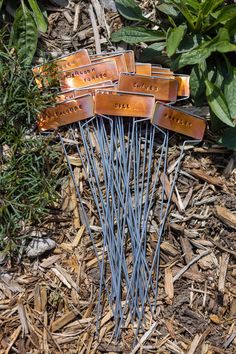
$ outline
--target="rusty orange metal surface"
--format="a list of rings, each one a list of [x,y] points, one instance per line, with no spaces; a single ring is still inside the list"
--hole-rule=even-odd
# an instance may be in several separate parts
[[[135,72],[135,59],[134,52],[131,50],[127,50],[125,51],[107,52],[102,53],[100,54],[92,55],[91,58],[92,60],[98,58],[96,59],[105,57],[103,56],[108,56],[118,54],[123,54],[126,62],[127,70],[129,72]]]
[[[127,68],[128,72],[133,72],[134,74],[135,70],[135,59],[134,52],[131,50],[126,50],[128,51],[124,51],[123,53],[125,57]]]
[[[152,70],[151,68],[152,75],[156,75],[156,73],[160,73],[173,74],[173,70],[172,72],[169,68],[164,68],[160,66],[156,65],[152,65]]]
[[[95,95],[95,91],[97,88],[116,89],[116,88],[112,82],[113,81],[107,80],[109,81],[106,81],[89,86],[85,88],[77,89],[71,89],[60,93],[56,96],[56,100],[57,102],[61,102],[83,95],[90,93],[91,94],[94,96]]]
[[[202,118],[195,115],[191,115],[179,109],[160,103],[156,103],[155,111],[152,119],[152,123],[158,125],[159,127],[167,129],[199,140],[203,139],[206,128],[206,119]]]
[[[190,83],[189,85],[190,78],[188,75],[174,74],[173,72],[169,71],[170,72],[166,71],[159,71],[153,72],[153,76],[163,77],[166,78],[173,79],[177,80],[178,84],[178,96],[183,97],[189,97],[190,95]]]
[[[114,81],[118,80],[118,73],[117,66],[115,60],[110,60],[110,61],[94,63],[89,65],[79,67],[75,69],[61,72],[60,79],[61,90],[65,90],[73,88],[79,88],[89,86],[100,82],[109,80]]]
[[[190,95],[190,76],[186,75],[183,75],[175,74],[174,78],[178,81],[178,96],[187,97],[191,96]]]
[[[151,64],[145,63],[135,63],[135,70],[136,74],[141,75],[145,75],[150,76],[152,75],[152,71]]]
[[[156,72],[151,74],[153,75],[151,76],[161,77],[166,78],[173,79],[175,78],[173,73],[169,72]]]
[[[62,102],[67,100],[72,99],[75,97],[74,92],[75,94],[75,90],[74,89],[70,89],[72,90],[65,91],[61,93],[59,93],[56,97],[56,101],[58,102]]]
[[[103,62],[113,60],[115,60],[117,67],[117,69],[119,73],[123,72],[127,72],[127,67],[125,57],[123,53],[119,53],[115,54],[106,56],[98,57],[100,56],[92,58],[92,63],[95,62]]]
[[[125,92],[104,90],[97,90],[95,96],[95,114],[104,114],[116,116],[133,117],[151,117],[153,114],[154,105],[155,101],[155,97],[152,95],[138,94],[134,94]]]
[[[98,85],[91,87],[83,88],[76,90],[74,90],[74,94],[76,98],[77,97],[83,94],[85,94],[90,93],[94,98],[96,91],[96,90],[101,89],[112,90],[116,90],[116,88],[113,83],[106,85]]]
[[[153,94],[157,100],[172,102],[176,101],[177,97],[178,86],[178,82],[176,80],[159,77],[146,76],[127,73],[122,73],[119,80],[118,87],[119,90],[124,91],[136,92],[149,94]]]
[[[55,107],[51,107],[46,109],[39,115],[38,120],[38,126],[40,131],[55,129],[61,126],[69,124],[77,121],[86,119],[92,117],[94,114],[94,107],[92,95],[88,94],[71,100],[60,103],[58,103]]]
[[[82,49],[78,51],[73,53],[51,61],[46,64],[35,66],[33,69],[34,72],[38,74],[42,74],[46,75],[48,69],[49,69],[50,65],[55,64],[58,70],[59,71],[71,69],[81,66],[91,64],[91,61],[87,50],[86,49]]]

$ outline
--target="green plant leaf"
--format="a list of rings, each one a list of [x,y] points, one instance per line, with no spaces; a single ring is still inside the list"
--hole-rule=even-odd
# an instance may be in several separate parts
[[[197,10],[198,11],[199,11],[200,5],[199,1],[197,0],[185,0],[185,4],[188,6],[189,10],[191,9],[195,14]]]
[[[201,10],[204,16],[206,17],[212,12],[219,6],[224,3],[224,0],[204,0],[201,4]]]
[[[227,22],[232,19],[235,18],[236,14],[236,5],[227,5],[220,10],[212,14],[212,15],[215,19],[212,24],[208,27],[208,30],[214,27],[218,24]]]
[[[211,46],[210,47],[211,52],[217,51],[221,53],[225,53],[232,52],[236,51],[236,45],[231,43],[227,41],[220,41]]]
[[[235,126],[234,122],[232,121],[229,109],[225,98],[222,92],[217,86],[206,79],[205,81],[206,89],[206,94],[208,101],[210,107],[216,116],[223,122],[227,125],[233,127]]]
[[[234,119],[236,119],[236,98],[235,100],[236,94],[236,68],[234,67],[232,67],[228,74],[224,83],[224,93],[226,100],[227,101],[231,116]]]
[[[175,54],[176,51],[179,45],[183,38],[186,31],[186,27],[183,25],[181,25],[179,26],[169,30],[167,34],[167,55],[170,57]]]
[[[194,30],[194,23],[197,17],[196,14],[197,14],[195,10],[194,13],[194,14],[190,12],[189,7],[187,5],[185,0],[178,0],[173,1],[178,10],[180,11],[185,18],[188,23],[190,28],[193,30]]]
[[[221,28],[216,36],[212,40],[206,41],[196,48],[180,55],[176,58],[173,64],[174,69],[182,67],[188,65],[194,65],[200,63],[205,60],[214,52],[218,52],[223,53],[232,52],[236,51],[236,45],[229,42],[229,34],[226,28]]]
[[[236,127],[232,128],[229,128],[225,129],[221,138],[219,141],[221,144],[229,149],[231,149],[235,150],[236,148]]]
[[[141,59],[144,63],[145,62],[152,60],[152,62],[155,62],[155,57],[156,57],[162,54],[162,50],[166,47],[166,43],[164,42],[158,42],[153,44],[152,44],[146,48],[144,50],[142,54],[141,55]]]
[[[43,32],[44,34],[47,30],[47,24],[45,20],[44,16],[40,9],[36,0],[28,0],[28,2],[30,6],[33,11],[35,18],[39,31]]]
[[[205,60],[211,55],[211,51],[210,48],[206,47],[200,47],[199,45],[199,47],[188,52],[184,53],[183,53],[177,57],[173,63],[172,68],[174,69],[178,69],[188,65],[194,65],[200,63]]]
[[[129,26],[122,28],[118,31],[112,34],[111,38],[113,42],[118,42],[123,41],[130,44],[136,44],[142,42],[150,42],[161,41],[165,40],[165,35],[163,32],[155,30],[150,30],[143,27],[134,27]]]
[[[0,0],[0,10],[1,10],[4,0]]]
[[[164,13],[169,16],[177,17],[179,13],[176,8],[172,5],[167,3],[164,3],[159,5],[158,4],[157,9],[160,11]]]
[[[202,72],[199,67],[199,65],[194,65],[191,72],[190,79],[191,96],[192,96],[194,100],[194,104],[197,106],[202,106],[204,102],[205,98],[205,85],[203,76]]]
[[[19,56],[24,63],[28,65],[32,62],[33,57],[37,48],[38,37],[38,33],[36,25],[34,19],[29,11],[25,6],[24,11],[21,5],[16,12],[14,21],[13,25],[13,29],[12,44],[16,49]]]
[[[202,44],[204,43],[205,37],[199,34],[194,35],[190,34],[186,34],[181,42],[178,47],[177,53],[181,53],[188,52],[198,47]]]
[[[149,20],[142,15],[142,10],[134,0],[116,0],[115,2],[117,9],[121,15],[125,18],[129,20],[135,21],[150,22]]]

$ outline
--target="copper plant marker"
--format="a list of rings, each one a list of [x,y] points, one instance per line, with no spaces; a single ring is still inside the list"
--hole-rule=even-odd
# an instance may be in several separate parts
[[[190,77],[189,75],[175,74],[174,77],[177,80],[178,84],[178,96],[184,97],[188,98],[190,95]]]
[[[135,70],[136,74],[141,75],[145,75],[150,76],[152,75],[152,71],[151,64],[143,63],[135,63]]]
[[[89,64],[91,64],[91,61],[87,50],[86,49],[82,49],[69,55],[67,55],[55,60],[53,60],[46,64],[40,65],[33,67],[33,71],[37,74],[47,73],[46,72],[50,63],[55,64],[59,71],[72,69],[81,66]]]
[[[175,107],[160,103],[156,103],[154,114],[152,119],[152,123],[157,125],[160,127],[191,137],[195,139],[202,140],[206,129],[206,120],[203,118],[195,115],[191,115]]]
[[[111,83],[112,84],[102,85],[97,85],[92,87],[84,88],[79,89],[74,91],[75,97],[78,97],[80,95],[90,93],[95,98],[96,90],[101,89],[112,90],[116,90],[116,87]]]
[[[92,63],[97,62],[103,62],[110,61],[111,59],[115,60],[119,74],[121,72],[127,72],[127,67],[125,58],[124,54],[120,53],[117,53],[117,54],[106,56],[104,56],[92,59]]]
[[[57,72],[59,71],[71,69],[81,66],[91,64],[91,61],[87,50],[86,49],[82,49],[69,55],[64,56],[58,59],[50,61],[46,64],[36,66],[33,68],[33,72],[35,76],[36,82],[39,88],[43,87],[42,86],[42,77],[56,78],[57,76]]]
[[[81,96],[77,98],[60,103],[58,103],[55,107],[51,107],[44,110],[39,116],[38,126],[40,131],[50,130],[51,129],[55,129],[61,126],[69,124],[78,121],[93,117],[94,113],[94,108],[92,95],[88,94],[87,95]]]
[[[106,56],[110,56],[118,54],[123,54],[126,62],[127,70],[129,72],[135,72],[135,61],[134,52],[131,50],[127,50],[125,51],[107,52],[102,53],[100,54],[92,55],[91,58],[93,62],[93,59],[98,59],[102,58]]]
[[[63,102],[67,100],[73,99],[75,97],[74,92],[75,94],[75,90],[73,89],[69,89],[71,90],[68,90],[58,94],[56,97],[56,100],[59,104],[59,102]]]
[[[169,79],[161,77],[156,77],[124,73],[121,73],[118,85],[118,89],[122,91],[138,92],[140,93],[153,94],[157,100],[165,101],[170,102],[175,102],[177,98],[178,85],[177,81],[173,79]]]
[[[109,61],[90,64],[91,65],[82,66],[74,69],[61,72],[60,79],[61,90],[66,90],[72,88],[77,88],[90,86],[93,84],[109,80],[114,81],[118,80],[118,73],[117,66],[115,60],[109,60]]]
[[[155,101],[155,97],[153,95],[139,94],[133,94],[129,92],[114,91],[106,90],[97,90],[95,96],[95,114],[104,114],[116,116],[136,117],[147,118],[152,116]]]
[[[190,95],[190,87],[189,82],[190,78],[189,75],[177,74],[175,74],[171,71],[166,70],[162,71],[157,71],[159,70],[155,71],[152,71],[152,75],[155,76],[162,77],[166,78],[173,79],[177,80],[178,84],[178,94],[176,94],[180,97],[183,97],[188,98]],[[158,68],[161,69],[163,68]]]
[[[128,72],[135,72],[135,61],[134,52],[132,50],[128,50],[123,52],[126,62]]]
[[[164,68],[160,66],[156,65],[152,65],[151,71],[153,76],[154,75],[157,73],[160,73],[173,74],[173,70],[172,72],[169,68]]]
[[[116,88],[112,82],[113,81],[108,80],[108,81],[101,82],[87,87],[85,88],[76,89],[72,89],[59,93],[56,97],[56,101],[58,102],[62,102],[66,100],[72,99],[76,97],[90,93],[91,94],[94,96],[95,94],[95,90],[99,88],[114,89]]]

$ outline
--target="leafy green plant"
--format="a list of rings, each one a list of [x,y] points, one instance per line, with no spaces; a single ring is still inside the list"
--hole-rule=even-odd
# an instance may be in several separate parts
[[[138,4],[133,0],[116,0],[117,8],[123,17],[130,21],[139,21],[138,25],[125,26],[112,35],[112,40],[116,42],[123,41],[131,44],[144,43],[149,43],[148,47],[143,51],[143,60],[167,59],[164,63],[169,63],[172,69],[177,70],[184,69],[186,73],[191,73],[191,93],[196,105],[202,105],[206,98],[211,111],[211,125],[212,129],[223,134],[220,141],[230,148],[236,148],[236,105],[235,101],[236,89],[236,4],[229,5],[223,0],[162,0],[156,5],[157,19],[155,23],[145,18]],[[158,26],[157,30],[152,29],[153,25]],[[232,137],[235,133],[234,142]]]
[[[28,235],[24,235],[24,228],[38,223],[58,198],[57,189],[60,183],[60,173],[62,168],[59,163],[60,148],[51,138],[37,134],[35,131],[37,115],[45,108],[53,104],[56,90],[49,89],[42,91],[37,87],[31,69],[22,64],[19,58],[14,51],[9,49],[0,40],[0,47],[6,51],[0,51],[0,84],[0,251],[7,253],[17,251],[23,240]]]
[[[11,44],[13,48],[17,51],[19,57],[24,64],[29,65],[32,61],[37,47],[39,32],[45,33],[47,30],[47,23],[45,13],[43,13],[37,1],[38,0],[21,0],[13,2],[13,8],[14,16],[13,25],[11,29]],[[3,18],[9,4],[6,0],[0,0],[0,9]]]

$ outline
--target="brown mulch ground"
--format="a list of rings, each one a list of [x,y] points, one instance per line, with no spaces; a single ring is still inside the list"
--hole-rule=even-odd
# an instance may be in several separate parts
[[[175,192],[175,201],[172,205],[162,245],[157,324],[148,337],[145,332],[140,335],[140,345],[132,352],[134,333],[132,327],[128,326],[124,329],[120,343],[115,343],[113,336],[114,323],[111,312],[105,301],[99,339],[96,335],[96,309],[99,279],[97,264],[89,237],[83,227],[81,213],[77,203],[72,181],[66,181],[63,187],[61,212],[56,215],[48,215],[43,224],[43,228],[57,241],[58,247],[51,253],[33,261],[24,257],[20,264],[12,268],[10,262],[0,268],[0,353],[38,353],[136,353],[187,353],[191,354],[236,353],[236,268],[235,264],[236,208],[236,183],[235,156],[230,152],[218,147],[211,146],[206,144],[186,150]],[[50,26],[49,33],[42,38],[41,49],[59,54],[84,47],[94,50],[94,40],[87,2],[71,2],[68,9],[51,9],[49,18]],[[102,49],[113,49],[109,42],[109,29],[120,27],[120,20],[117,13],[106,12],[106,24],[99,25],[99,30]],[[179,153],[177,139],[170,151],[168,178],[172,178],[176,159]],[[146,322],[145,330],[150,331],[150,324]],[[144,5],[150,10],[148,1],[143,1]]]

